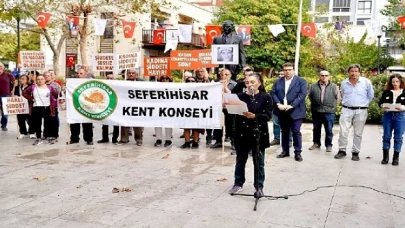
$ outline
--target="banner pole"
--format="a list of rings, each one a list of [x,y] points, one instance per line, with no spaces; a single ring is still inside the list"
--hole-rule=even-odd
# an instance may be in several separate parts
[[[68,122],[67,127],[67,146],[69,149],[70,145],[70,125]]]

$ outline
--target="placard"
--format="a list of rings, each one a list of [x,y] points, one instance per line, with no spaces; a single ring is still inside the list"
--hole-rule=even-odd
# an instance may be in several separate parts
[[[150,58],[144,58],[144,76],[169,76],[170,74],[170,64],[169,66],[170,58],[168,57],[152,57]]]
[[[225,45],[212,45],[211,48],[212,63],[214,64],[227,65],[237,65],[239,62],[239,49],[238,45],[231,45],[227,44]]]
[[[118,54],[117,55],[117,59],[118,63],[117,63],[119,72],[120,70],[129,69],[134,69],[139,68],[139,66],[140,52],[134,52],[136,53]]]
[[[19,54],[19,60],[23,69],[32,70],[45,70],[46,66],[46,63],[45,52],[41,51],[20,51]]]
[[[198,58],[199,57],[197,52],[193,50],[172,50],[170,54],[170,69],[175,70],[194,70],[201,67],[201,64]]]
[[[202,68],[206,68],[217,67],[220,65],[216,64],[212,64],[212,60],[211,51],[210,49],[204,49],[200,50],[196,50],[196,51],[198,54],[198,58],[201,65],[200,67]]]
[[[3,97],[2,100],[3,109],[4,115],[10,115],[23,114],[27,114],[29,113],[29,109],[28,100],[23,97],[13,96],[15,97]]]
[[[193,129],[217,129],[221,128],[222,107],[222,87],[221,83],[169,83],[143,82],[112,80],[74,79],[68,78],[66,85],[67,122],[71,124],[74,123],[86,123],[91,122],[99,124],[123,126],[184,128]]]
[[[111,53],[99,53],[101,54],[96,54],[92,56],[92,63],[93,71],[106,72],[115,72],[116,67],[117,69],[115,58],[116,58],[115,54]]]

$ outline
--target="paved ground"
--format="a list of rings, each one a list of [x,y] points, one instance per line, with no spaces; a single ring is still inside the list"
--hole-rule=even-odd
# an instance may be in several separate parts
[[[175,146],[170,149],[152,147],[154,141],[152,129],[146,129],[144,147],[138,147],[132,141],[129,145],[119,146],[110,144],[88,146],[83,143],[68,147],[61,142],[54,145],[43,144],[35,147],[30,139],[16,140],[17,133],[15,119],[11,118],[8,132],[0,132],[0,227],[45,227],[99,228],[110,227],[220,227],[405,227],[405,200],[363,188],[341,187],[335,185],[362,185],[405,197],[405,157],[401,158],[399,167],[381,165],[381,127],[374,125],[366,126],[360,162],[353,162],[348,158],[341,160],[332,159],[337,149],[332,153],[326,153],[324,148],[318,151],[311,152],[306,149],[311,145],[311,125],[303,126],[304,142],[303,163],[297,163],[292,158],[280,159],[275,158],[280,151],[280,147],[273,147],[266,152],[266,172],[265,193],[269,195],[295,194],[321,186],[333,186],[283,200],[274,200],[260,199],[258,211],[252,211],[254,199],[249,197],[231,196],[226,192],[232,186],[235,157],[229,154],[229,148],[225,153],[202,146],[199,150],[181,150],[177,148],[183,142],[178,137],[182,131],[175,130]],[[244,193],[252,193],[252,164],[249,160],[247,170],[248,182],[245,187]],[[112,188],[130,188],[131,192],[112,193]],[[61,130],[61,141],[65,142],[67,131],[64,123]],[[95,126],[95,141],[101,137],[100,126]]]

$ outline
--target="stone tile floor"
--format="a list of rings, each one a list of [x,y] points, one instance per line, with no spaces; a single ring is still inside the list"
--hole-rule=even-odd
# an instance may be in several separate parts
[[[133,141],[127,145],[99,144],[88,146],[83,143],[65,146],[68,133],[63,112],[59,142],[53,145],[45,144],[32,147],[30,139],[16,140],[17,130],[15,117],[10,116],[9,131],[0,133],[0,227],[10,228],[35,227],[103,228],[108,227],[182,227],[186,228],[203,227],[395,227],[405,227],[405,200],[363,188],[339,186],[344,185],[362,185],[405,197],[405,164],[400,157],[400,166],[381,165],[381,126],[367,125],[363,136],[363,146],[360,163],[351,161],[349,156],[345,159],[335,161],[336,146],[332,153],[325,152],[325,147],[315,151],[306,150],[312,143],[312,129],[310,124],[305,124],[302,129],[304,142],[303,163],[296,163],[293,158],[276,159],[281,147],[272,147],[266,151],[266,179],[264,191],[268,195],[296,194],[322,186],[332,186],[298,196],[292,196],[287,200],[259,200],[258,211],[253,211],[254,199],[250,197],[230,196],[227,192],[232,185],[235,156],[231,156],[228,144],[224,153],[219,149],[206,148],[204,138],[199,150],[182,150],[178,148],[182,143],[180,130],[174,130],[174,146],[168,149],[154,147],[153,129],[145,129],[143,147],[136,146]],[[247,181],[243,193],[253,193],[253,168],[251,158],[247,165]],[[101,138],[101,126],[94,125],[94,142]],[[130,188],[130,192],[111,193],[113,188]],[[337,144],[338,127],[335,129],[335,144]]]

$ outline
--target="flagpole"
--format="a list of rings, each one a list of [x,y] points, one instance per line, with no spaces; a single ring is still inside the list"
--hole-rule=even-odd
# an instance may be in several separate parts
[[[301,34],[302,16],[303,0],[300,0],[299,14],[298,17],[297,34],[296,33],[297,40],[296,47],[295,58],[295,62],[294,67],[296,75],[298,75],[299,60],[300,52],[300,48]]]

